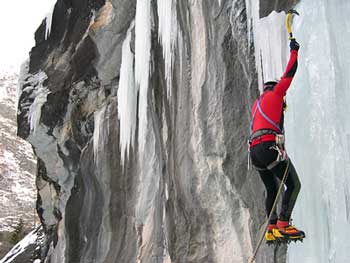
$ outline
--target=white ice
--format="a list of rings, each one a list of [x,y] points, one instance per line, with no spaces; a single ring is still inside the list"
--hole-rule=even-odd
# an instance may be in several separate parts
[[[286,16],[284,12],[278,13],[274,11],[267,17],[262,19],[257,19],[258,11],[256,4],[252,6],[252,11],[256,18],[253,21],[256,65],[258,72],[258,82],[261,91],[263,83],[272,80],[278,80],[282,75],[286,65],[288,57],[288,52],[287,33],[285,27],[285,18]]]
[[[137,110],[137,96],[138,90],[135,84],[134,67],[134,56],[130,48],[131,40],[131,30],[134,26],[133,22],[129,30],[128,30],[126,38],[123,43],[122,52],[122,59],[120,73],[120,78],[118,92],[118,115],[120,123],[120,143],[122,163],[123,165],[126,158],[129,156],[130,146],[131,148],[134,144],[136,126]]]
[[[348,106],[350,102],[350,51],[348,30],[350,23],[346,17],[350,10],[350,2],[346,0],[336,0],[337,4],[324,0],[319,1],[302,1],[296,8],[302,16],[294,18],[293,31],[294,35],[301,45],[298,70],[287,95],[288,109],[286,115],[286,144],[288,152],[298,172],[302,185],[301,191],[293,214],[294,224],[306,232],[306,238],[303,243],[291,244],[288,249],[288,262],[323,263],[340,263],[349,262],[350,244],[347,239],[350,235],[350,178],[348,174],[350,167],[349,159],[350,155],[350,111]],[[262,75],[267,80],[280,77],[286,65],[289,54],[288,35],[285,29],[285,13],[272,12],[268,17],[262,19],[258,17],[259,3],[251,0],[247,0],[249,14],[253,18],[254,38],[256,54],[256,62],[259,75],[259,86],[263,83]]]
[[[159,39],[162,44],[163,51],[163,55],[165,62],[165,77],[167,84],[167,95],[171,97],[171,91],[173,60],[175,44],[176,43],[178,31],[176,6],[177,0],[157,0],[157,6],[159,22],[158,32],[159,36]]]
[[[45,19],[46,23],[45,36],[45,40],[47,40],[51,32],[52,22],[52,18],[54,10],[55,4],[54,2],[51,8],[51,11],[47,14]]]
[[[348,240],[350,235],[350,179],[349,175],[350,167],[350,112],[349,108],[350,98],[350,57],[349,32],[350,22],[346,18],[350,11],[350,2],[346,0],[338,0],[334,3],[326,0],[318,1],[303,1],[296,7],[302,16],[295,19],[295,34],[301,45],[299,56],[299,68],[288,98],[290,109],[286,120],[287,138],[289,151],[292,155],[302,182],[302,189],[296,207],[294,215],[295,223],[305,230],[307,237],[302,245],[289,246],[289,263],[302,260],[307,263],[338,263],[349,262],[350,244]]]
[[[43,82],[47,79],[47,75],[43,72],[41,71],[35,75],[31,76],[28,81],[33,86],[31,87],[36,87],[36,88],[31,96],[34,97],[34,101],[31,105],[29,109],[29,113],[28,120],[30,124],[30,129],[33,134],[35,134],[37,128],[40,122],[41,114],[41,109],[47,99],[47,95],[50,93],[48,89],[44,86]]]
[[[145,144],[147,127],[147,119],[148,101],[147,97],[149,84],[150,67],[151,45],[151,11],[150,0],[137,0],[136,14],[135,23],[135,79],[140,91],[139,96],[139,142],[139,150],[140,154],[143,154]]]
[[[102,142],[104,141],[104,136],[103,138],[105,128],[107,128],[103,126],[104,117],[105,117],[106,106],[103,106],[103,107],[94,113],[94,129],[93,140],[94,158],[95,162],[98,162],[100,158],[99,159],[99,155],[101,143]]]

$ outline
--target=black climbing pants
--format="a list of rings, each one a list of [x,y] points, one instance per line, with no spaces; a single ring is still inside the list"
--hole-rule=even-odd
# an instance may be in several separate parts
[[[260,176],[266,188],[266,198],[265,202],[267,217],[270,213],[279,188],[279,183],[283,178],[287,165],[287,161],[280,162],[279,164],[270,170],[266,169],[267,166],[277,159],[278,151],[272,148],[275,144],[275,142],[263,142],[250,148],[250,155],[253,165],[257,167]],[[301,186],[297,173],[291,161],[290,161],[287,177],[285,183],[285,188],[283,193],[281,210],[278,217],[275,209],[271,215],[270,224],[275,224],[278,218],[285,221],[289,221],[293,209],[300,190]]]

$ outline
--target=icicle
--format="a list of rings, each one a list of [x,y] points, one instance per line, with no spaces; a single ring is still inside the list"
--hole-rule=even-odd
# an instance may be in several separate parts
[[[94,113],[94,127],[93,142],[94,154],[94,158],[95,162],[98,162],[99,158],[99,152],[101,143],[99,143],[104,141],[104,139],[101,135],[101,134],[103,131],[103,119],[106,107],[104,106],[99,110]]]
[[[42,85],[47,78],[47,75],[43,72],[42,71],[28,79],[28,83],[32,84],[31,88],[36,88],[33,92],[35,98],[32,104],[29,109],[29,113],[28,120],[30,124],[30,130],[34,135],[40,122],[41,114],[41,109],[47,99],[47,95],[50,93],[48,89]],[[31,86],[29,86],[25,89],[29,90]]]
[[[118,92],[118,115],[120,122],[120,143],[122,163],[124,163],[125,157],[129,156],[130,146],[134,145],[135,132],[136,128],[137,104],[137,87],[135,84],[134,71],[133,64],[134,60],[134,56],[130,49],[131,35],[131,30],[134,26],[134,23],[132,23],[127,33],[126,39],[124,41],[122,49],[122,58],[120,72],[120,78]]]
[[[268,81],[277,79],[281,77],[285,68],[285,66],[289,57],[288,51],[287,38],[288,38],[285,26],[285,12],[277,13],[274,11],[268,16],[261,19],[259,18],[258,7],[254,4],[251,11],[253,16],[254,37],[255,49],[256,66],[258,70],[259,87],[261,91],[262,89],[263,80]]]
[[[172,75],[173,59],[174,47],[176,42],[177,34],[177,25],[176,0],[157,0],[159,23],[159,39],[162,44],[163,50],[163,55],[165,62],[165,76],[167,83],[167,94],[169,98],[171,95],[171,88]]]
[[[140,91],[139,98],[139,137],[140,153],[142,154],[144,148],[147,126],[147,93],[149,85],[150,63],[151,35],[151,19],[150,0],[137,0],[136,14],[135,29],[135,78],[136,82],[139,87]]]
[[[52,21],[53,11],[54,13],[55,2],[52,7],[50,12],[46,15],[46,27],[45,36],[45,40],[47,40],[51,32]]]

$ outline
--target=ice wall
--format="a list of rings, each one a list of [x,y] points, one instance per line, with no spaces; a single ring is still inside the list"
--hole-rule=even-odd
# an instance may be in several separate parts
[[[252,34],[255,48],[255,61],[258,74],[258,83],[260,91],[262,90],[262,83],[272,80],[278,80],[282,75],[288,59],[288,39],[285,24],[286,13],[284,12],[277,13],[276,11],[272,11],[268,17],[262,18],[259,17],[259,3],[255,1],[250,2],[248,1],[248,13],[251,17],[251,22],[253,30]]]
[[[295,20],[295,32],[298,39],[301,44],[299,69],[288,97],[289,108],[286,126],[288,147],[301,178],[302,190],[295,211],[295,222],[305,229],[307,237],[303,245],[290,246],[289,253],[289,262],[295,262],[303,258],[303,262],[310,263],[340,263],[349,261],[350,244],[348,240],[350,235],[350,179],[349,175],[350,167],[350,122],[349,118],[350,88],[350,51],[348,31],[350,24],[346,17],[350,10],[350,2],[346,0],[338,0],[333,2],[323,1],[303,1],[297,7],[302,16]]]
[[[350,25],[349,21],[345,18],[350,9],[350,2],[341,0],[331,3],[327,1],[302,1],[296,8],[302,16],[294,18],[293,31],[296,38],[300,43],[299,62],[298,70],[287,95],[288,108],[286,115],[286,128],[287,150],[298,172],[302,185],[301,192],[293,214],[294,224],[304,230],[307,236],[302,244],[291,244],[288,249],[288,262],[325,263],[336,262],[340,263],[348,261],[350,245],[348,239],[350,232],[350,178],[348,174],[350,166],[348,161],[350,152],[349,118],[350,86],[349,64],[350,60],[350,51],[347,31]],[[285,13],[271,12],[267,17],[259,18],[259,8],[257,3],[252,2],[248,7],[248,12],[252,18],[255,46],[255,54],[260,86],[265,81],[281,77],[288,58],[289,51],[287,33],[285,29]]]

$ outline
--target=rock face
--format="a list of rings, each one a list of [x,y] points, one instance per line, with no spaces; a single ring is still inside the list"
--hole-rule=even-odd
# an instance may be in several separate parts
[[[13,231],[15,226],[19,221],[21,217],[26,226],[33,226],[34,207],[36,196],[34,178],[36,163],[31,146],[22,139],[16,136],[16,98],[18,78],[18,74],[1,72],[0,75],[0,127],[1,131],[0,150],[0,232],[7,231]]]
[[[287,11],[292,8],[298,3],[299,3],[299,0],[260,0],[259,3],[259,13],[260,17],[264,17],[269,15],[274,10],[278,12],[283,11]]]
[[[139,262],[245,262],[250,258],[258,240],[264,220],[263,187],[255,172],[247,170],[246,140],[249,132],[250,107],[259,90],[255,65],[254,48],[246,2],[242,0],[225,1],[127,0],[100,1],[96,0],[78,1],[58,0],[55,6],[49,38],[45,39],[46,25],[45,20],[36,32],[36,45],[32,50],[29,63],[23,66],[18,116],[19,134],[33,145],[38,159],[37,183],[38,191],[37,209],[45,230],[46,238],[43,254],[44,262],[82,262],[86,263]],[[277,252],[263,245],[257,257],[258,262],[285,262],[285,248],[281,247]],[[288,8],[282,0],[278,8]],[[272,6],[262,3],[265,9],[270,10]]]

